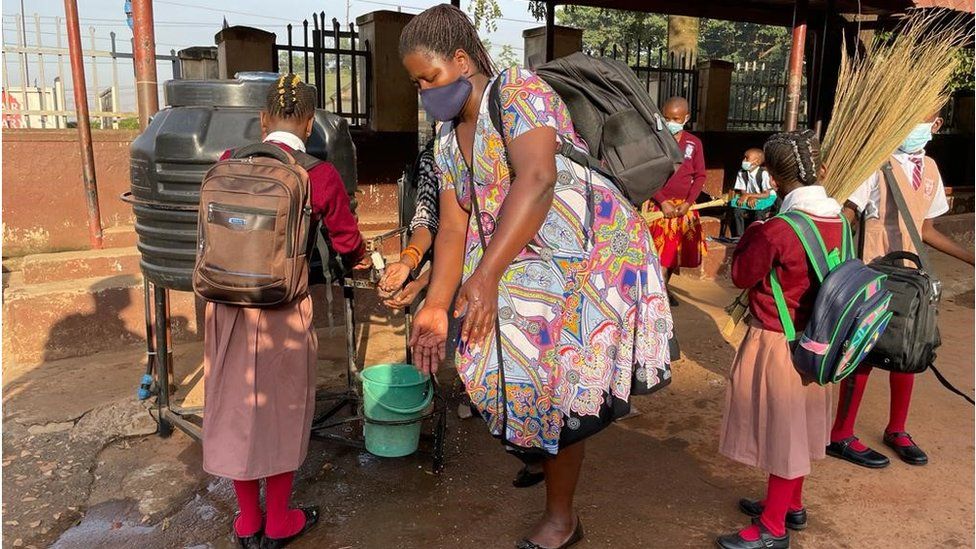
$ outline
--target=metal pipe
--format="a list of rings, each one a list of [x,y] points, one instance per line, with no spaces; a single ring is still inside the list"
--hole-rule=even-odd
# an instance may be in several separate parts
[[[145,130],[149,123],[150,119],[159,109],[153,14],[152,0],[132,0],[134,61],[136,80],[137,103],[139,113],[140,129]]]
[[[77,0],[65,0],[66,24],[75,103],[83,172],[83,180],[87,207],[90,242],[94,249],[101,249],[103,245],[103,238],[100,217],[95,169],[84,66]]]
[[[787,86],[786,110],[783,130],[790,131],[796,130],[799,116],[800,95],[803,75],[803,65],[806,41],[808,0],[795,0],[791,50],[789,60]]]

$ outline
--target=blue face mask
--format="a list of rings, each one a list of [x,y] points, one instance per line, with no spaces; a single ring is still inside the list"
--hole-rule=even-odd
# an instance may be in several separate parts
[[[423,106],[430,117],[438,121],[445,122],[450,121],[458,117],[471,94],[473,86],[467,78],[461,76],[450,84],[434,88],[429,88],[421,91],[420,95]]]
[[[672,135],[675,135],[680,132],[684,129],[684,123],[679,123],[670,121],[666,121],[666,126]]]
[[[914,153],[922,151],[927,144],[932,138],[932,123],[926,122],[915,126],[909,134],[905,138],[899,148],[902,152],[909,153]]]
[[[752,163],[747,161],[743,161],[741,165],[743,170],[748,171],[752,171],[753,167]]]

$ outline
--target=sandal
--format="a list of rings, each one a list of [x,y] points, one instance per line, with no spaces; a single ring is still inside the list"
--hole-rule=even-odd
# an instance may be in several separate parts
[[[305,515],[306,522],[301,531],[294,535],[287,538],[274,538],[264,537],[261,541],[260,549],[279,549],[283,548],[312,529],[317,523],[319,519],[319,509],[316,505],[309,507],[301,507],[300,509]]]
[[[545,480],[545,475],[543,471],[535,472],[531,471],[527,465],[518,471],[512,482],[512,485],[517,488],[527,488],[539,484]]]
[[[548,548],[537,544],[525,538],[516,543],[515,548],[518,549],[566,549],[582,540],[584,536],[584,533],[580,519],[577,516],[577,523],[573,532],[565,542],[556,548]]]

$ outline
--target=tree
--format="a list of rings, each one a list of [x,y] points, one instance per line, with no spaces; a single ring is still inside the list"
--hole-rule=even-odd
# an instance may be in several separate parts
[[[499,69],[509,68],[515,66],[522,66],[522,60],[512,46],[506,44],[496,49],[490,40],[486,39],[482,39],[483,44],[490,54],[494,62]]]
[[[737,63],[755,61],[776,68],[785,68],[790,49],[789,35],[785,27],[763,25],[752,23],[734,22],[711,19],[702,19],[702,26],[700,32],[699,57],[703,59],[720,59]]]
[[[583,39],[584,49],[595,51],[605,48],[611,49],[616,44],[620,49],[629,44],[632,49],[640,42],[642,50],[656,51],[666,46],[667,28],[667,17],[662,15],[587,7],[568,6],[556,12],[556,20],[558,24],[583,29]]]

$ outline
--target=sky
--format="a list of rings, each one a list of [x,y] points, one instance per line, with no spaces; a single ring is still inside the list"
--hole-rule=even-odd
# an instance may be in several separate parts
[[[336,17],[343,24],[365,13],[380,10],[398,10],[414,14],[445,0],[241,0],[232,3],[202,0],[153,0],[157,54],[164,54],[190,46],[214,45],[214,34],[220,30],[224,17],[230,25],[243,25],[259,27],[284,37],[286,24],[291,23],[300,29],[302,20],[311,17],[313,10],[325,12],[327,22]],[[64,17],[64,0],[5,0],[3,4],[3,43],[9,45],[18,43],[21,5],[25,6],[27,39],[30,45],[36,44],[38,22],[43,46],[56,46],[58,26],[57,17]],[[124,0],[78,0],[83,41],[85,49],[91,46],[90,32],[94,30],[95,42],[98,50],[110,50],[110,32],[116,32],[118,50],[128,52],[131,33],[125,22]],[[498,0],[504,19],[490,38],[494,46],[511,45],[520,55],[522,50],[522,30],[543,24],[534,21],[528,12],[528,0]],[[17,54],[5,54],[4,78],[9,77],[11,85],[20,86],[22,71]],[[111,79],[111,65],[108,59],[98,60],[98,76],[100,87],[104,88]],[[132,84],[129,65],[119,65],[121,96],[127,96]],[[48,55],[44,61],[45,76],[49,86],[57,71],[56,59]],[[160,63],[157,74],[161,81],[172,77],[172,72],[168,63]],[[28,68],[30,81],[37,80],[40,68],[32,57]],[[122,108],[132,108],[132,101],[123,102]],[[89,88],[93,88],[92,77],[90,73],[87,78]],[[65,59],[63,69],[67,75],[70,70]],[[467,8],[469,0],[462,0],[462,8]]]

